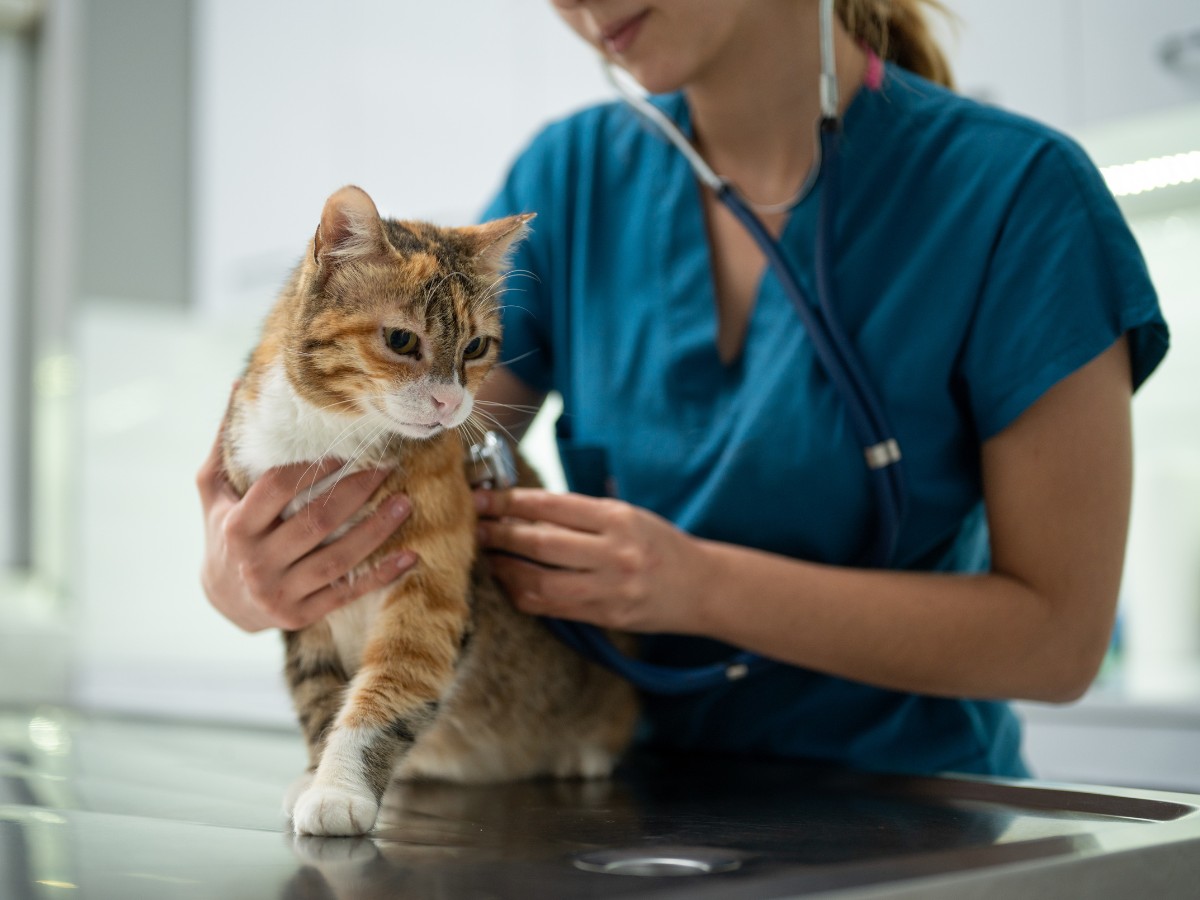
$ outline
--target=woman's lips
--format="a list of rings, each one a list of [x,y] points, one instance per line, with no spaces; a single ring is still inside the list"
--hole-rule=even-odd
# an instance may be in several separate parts
[[[602,30],[602,44],[607,51],[614,54],[622,54],[627,51],[636,39],[648,11],[644,11],[636,15],[616,23]]]

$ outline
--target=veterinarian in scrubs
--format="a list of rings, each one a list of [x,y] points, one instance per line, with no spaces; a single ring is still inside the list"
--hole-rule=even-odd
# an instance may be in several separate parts
[[[495,556],[491,564],[522,610],[643,633],[643,657],[672,665],[714,662],[743,647],[786,664],[690,697],[645,697],[644,742],[677,749],[819,758],[876,770],[1024,775],[1018,723],[1004,700],[1072,701],[1087,689],[1107,649],[1120,581],[1131,493],[1130,397],[1166,353],[1168,333],[1137,247],[1095,168],[1070,140],[1036,123],[957,97],[918,0],[842,0],[835,46],[844,127],[834,264],[839,316],[880,395],[904,452],[910,498],[892,563],[886,570],[856,567],[874,524],[874,500],[842,400],[815,359],[808,335],[751,240],[670,145],[618,103],[593,108],[546,127],[519,157],[485,216],[537,211],[533,234],[517,251],[506,297],[504,359],[479,398],[518,435],[551,390],[564,396],[558,441],[572,494],[526,490],[479,494],[482,545],[527,557]],[[556,0],[559,14],[583,38],[652,93],[714,168],[750,199],[810,285],[820,176],[808,191],[819,108],[818,0]],[[402,554],[351,586],[344,578],[404,517],[381,512],[324,549],[318,542],[359,507],[375,485],[369,473],[347,479],[329,504],[324,535],[276,521],[302,470],[278,470],[237,501],[210,458],[198,479],[209,528],[204,582],[212,603],[242,628],[298,627],[393,578],[413,562]]]

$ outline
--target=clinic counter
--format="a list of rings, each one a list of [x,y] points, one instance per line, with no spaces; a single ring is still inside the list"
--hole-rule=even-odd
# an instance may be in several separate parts
[[[394,787],[371,838],[298,838],[289,834],[279,806],[283,791],[306,762],[297,733],[88,715],[58,708],[0,709],[0,898],[38,898],[359,898],[757,898],[806,896],[867,897],[1192,897],[1200,884],[1200,795],[973,779],[881,776],[795,763],[635,755],[610,782],[528,782],[484,788],[421,784]]]

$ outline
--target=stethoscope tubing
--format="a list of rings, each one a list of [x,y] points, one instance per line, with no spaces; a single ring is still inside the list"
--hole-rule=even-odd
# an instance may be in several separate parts
[[[872,448],[888,446],[896,441],[884,408],[837,316],[833,280],[834,239],[840,153],[840,129],[837,121],[825,120],[821,128],[822,181],[815,246],[816,309],[808,300],[781,246],[736,191],[725,181],[716,194],[719,201],[734,215],[752,237],[802,321],[818,359],[843,401],[851,426],[866,455]],[[883,568],[893,559],[907,502],[907,490],[902,468],[903,462],[898,453],[887,465],[874,466],[867,464],[879,508],[877,531],[871,547],[859,564]]]
[[[883,569],[894,560],[908,500],[905,464],[899,450],[899,444],[880,397],[851,341],[844,331],[836,311],[836,292],[832,271],[837,249],[832,245],[836,235],[835,216],[840,196],[841,126],[837,119],[824,119],[820,128],[824,178],[818,214],[819,219],[814,248],[814,266],[817,296],[826,328],[856,395],[859,407],[869,420],[870,428],[861,422],[856,431],[864,450],[879,509],[874,548],[866,560],[867,565]],[[871,448],[886,448],[885,462],[878,465],[870,461]]]

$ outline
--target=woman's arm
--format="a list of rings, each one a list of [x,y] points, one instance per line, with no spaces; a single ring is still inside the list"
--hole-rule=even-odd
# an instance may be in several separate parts
[[[871,571],[817,565],[736,546],[694,539],[655,515],[616,501],[524,491],[479,495],[483,513],[496,518],[480,528],[485,545],[564,568],[553,569],[498,555],[492,565],[523,609],[622,629],[707,635],[784,661],[883,687],[937,695],[1066,701],[1080,696],[1092,680],[1107,647],[1122,569],[1131,487],[1130,378],[1127,346],[1123,340],[1058,384],[983,448],[984,491],[991,532],[993,564],[990,574],[964,575]]]

